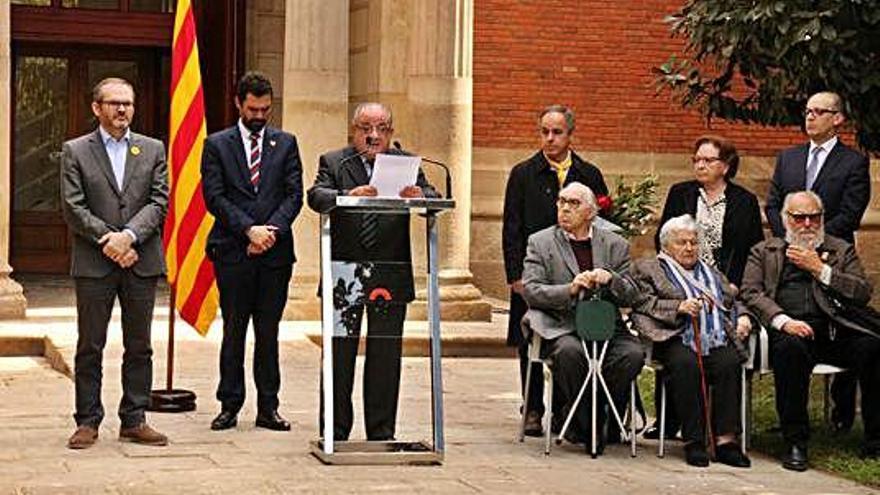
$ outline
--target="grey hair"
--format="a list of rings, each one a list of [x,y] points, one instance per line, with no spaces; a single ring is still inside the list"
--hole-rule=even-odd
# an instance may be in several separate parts
[[[813,200],[818,206],[821,212],[824,212],[824,207],[821,199],[814,191],[803,190],[799,191],[792,192],[786,195],[783,202],[782,209],[783,214],[787,213],[791,202],[794,198],[800,195],[806,196]]]
[[[352,115],[352,119],[351,121],[352,125],[356,125],[358,120],[367,109],[373,107],[379,107],[387,116],[387,123],[389,126],[393,126],[393,117],[390,108],[378,102],[364,102],[357,105]]]
[[[665,248],[668,244],[671,236],[673,232],[682,231],[697,232],[698,230],[697,224],[693,217],[689,214],[684,214],[670,219],[665,222],[660,229],[659,238],[661,248]]]
[[[846,116],[842,97],[838,93],[831,91],[820,91],[810,96],[810,98],[821,95],[830,97],[832,101],[832,109],[838,111],[841,115]]]
[[[581,197],[581,198],[590,209],[590,219],[594,218],[599,213],[599,208],[596,197],[591,188],[579,182],[571,182],[560,190],[560,194],[569,191],[573,192]]]
[[[573,110],[565,105],[555,104],[544,108],[539,116],[539,125],[544,116],[550,113],[559,113],[563,115],[566,123],[566,127],[569,135],[575,130],[575,115]]]

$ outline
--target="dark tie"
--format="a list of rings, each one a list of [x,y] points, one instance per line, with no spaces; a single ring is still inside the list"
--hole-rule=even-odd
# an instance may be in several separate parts
[[[259,133],[254,132],[250,135],[251,143],[251,153],[249,163],[250,180],[255,190],[258,189],[260,178],[261,154],[259,138]]]
[[[359,233],[359,239],[361,243],[366,250],[371,250],[376,244],[378,240],[378,217],[376,213],[367,212],[362,214],[361,230]],[[368,177],[372,174],[372,166],[365,166]]]

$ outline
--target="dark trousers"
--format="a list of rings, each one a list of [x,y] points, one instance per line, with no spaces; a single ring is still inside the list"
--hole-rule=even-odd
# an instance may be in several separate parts
[[[555,384],[554,392],[559,391],[558,403],[562,404],[565,411],[569,412],[588,373],[588,365],[580,339],[572,333],[545,342],[542,351],[543,357],[551,357]],[[618,412],[622,412],[628,402],[628,395],[630,384],[640,371],[644,364],[644,351],[638,339],[628,334],[618,333],[610,342],[603,362],[602,373]],[[590,390],[587,388],[569,427],[573,428],[572,435],[579,440],[584,440],[589,437],[591,417]],[[598,397],[603,398],[600,402],[599,410],[604,409],[604,393],[600,387]],[[602,415],[597,420],[600,430]],[[588,350],[592,352],[591,344],[587,342]],[[601,352],[601,344],[597,347]]]
[[[855,416],[856,394],[858,376],[849,370],[833,375],[830,393],[833,401],[832,418],[833,423],[846,427],[852,426]]]
[[[394,439],[400,384],[403,324],[405,319],[407,306],[404,302],[378,305],[366,304],[367,326],[366,353],[363,376],[363,395],[365,428],[367,440],[389,440]],[[364,306],[353,308],[347,337],[333,337],[334,439],[338,441],[348,440],[353,424],[353,407],[351,399]],[[323,432],[323,388],[321,393],[320,426]]]
[[[701,387],[701,382],[696,353],[677,338],[669,341],[655,344],[654,349],[658,359],[663,364],[668,382],[674,388],[675,394],[671,396],[672,405],[681,421],[682,437],[687,442],[706,442],[706,435],[704,406]],[[703,357],[703,364],[710,395],[711,416],[713,432],[717,435],[741,433],[740,401],[741,395],[741,365],[739,355],[732,346],[728,345],[710,350],[709,355]]]
[[[149,403],[152,377],[151,327],[157,277],[140,278],[130,270],[116,269],[108,275],[100,278],[76,277],[75,282],[78,339],[75,360],[76,411],[73,417],[78,425],[89,425],[97,428],[105,416],[101,398],[103,350],[106,344],[107,330],[113,306],[117,296],[120,302],[124,353],[122,368],[122,397],[119,405],[118,414],[123,428],[136,426],[145,421],[145,412]]]
[[[522,336],[521,321],[529,307],[521,295],[511,291],[510,296],[508,331],[507,343],[518,348],[521,392],[525,398],[526,375],[529,365],[528,349],[529,341]],[[545,409],[543,401],[544,387],[544,382],[542,378],[542,363],[533,363],[531,367],[531,380],[529,390],[529,402],[526,406],[527,412],[535,412],[543,416]]]
[[[292,265],[273,267],[266,266],[257,260],[250,259],[238,264],[214,264],[220,298],[220,305],[223,318],[223,336],[220,355],[220,380],[216,395],[224,410],[237,413],[245,401],[244,356],[248,322],[253,321],[254,341],[253,375],[258,395],[257,402],[259,413],[269,413],[277,410],[280,381],[278,346],[279,323],[287,300],[289,282],[292,274]]]
[[[880,339],[853,331],[840,330],[834,340],[830,340],[826,332],[817,332],[815,339],[805,339],[771,329],[769,333],[771,358],[774,373],[776,406],[784,438],[789,444],[805,447],[809,438],[808,404],[810,375],[815,364],[824,363],[852,369],[858,377],[862,393],[861,402],[866,444],[880,445]]]

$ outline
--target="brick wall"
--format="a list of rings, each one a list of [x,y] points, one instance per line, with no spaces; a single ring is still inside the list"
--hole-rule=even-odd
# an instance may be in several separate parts
[[[595,0],[475,0],[474,83],[474,146],[501,148],[531,147],[536,145],[536,111],[551,103],[569,104],[576,110],[578,129],[576,135],[587,149],[598,151],[666,152],[688,152],[693,139],[708,128],[697,111],[685,110],[672,101],[668,92],[656,95],[651,68],[661,64],[681,47],[683,41],[671,38],[663,18],[677,9],[682,1],[653,0],[600,1]],[[732,139],[743,154],[771,156],[779,149],[804,140],[799,129],[774,129],[713,121],[710,129]]]

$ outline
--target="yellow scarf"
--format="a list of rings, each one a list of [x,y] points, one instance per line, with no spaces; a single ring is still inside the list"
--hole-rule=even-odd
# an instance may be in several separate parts
[[[562,162],[555,162],[549,158],[545,155],[550,165],[555,171],[557,175],[559,183],[560,189],[564,186],[565,181],[568,171],[571,166],[572,162],[571,155],[570,151]]]

